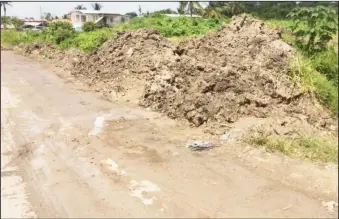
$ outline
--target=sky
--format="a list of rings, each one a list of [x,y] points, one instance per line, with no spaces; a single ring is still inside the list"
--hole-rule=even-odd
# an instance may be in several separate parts
[[[40,7],[43,14],[48,12],[52,14],[52,16],[56,16],[60,17],[65,14],[69,13],[75,6],[79,4],[83,4],[87,9],[92,9],[91,4],[94,2],[11,2],[12,7],[7,6],[7,16],[15,16],[19,18],[32,17],[36,19],[40,19]],[[110,11],[113,13],[119,13],[124,14],[128,12],[137,12],[140,4],[143,13],[169,8],[173,10],[177,10],[179,3],[177,2],[100,2],[103,6],[102,10],[106,11]],[[3,11],[1,11],[1,12],[3,16]]]

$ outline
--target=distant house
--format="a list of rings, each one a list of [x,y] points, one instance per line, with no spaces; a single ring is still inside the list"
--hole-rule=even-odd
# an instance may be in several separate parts
[[[82,25],[86,22],[90,21],[94,22],[100,27],[111,27],[117,25],[117,24],[126,23],[130,21],[130,16],[126,15],[124,15],[108,12],[92,10],[74,10],[70,12],[70,15],[73,27],[77,30],[81,30]]]

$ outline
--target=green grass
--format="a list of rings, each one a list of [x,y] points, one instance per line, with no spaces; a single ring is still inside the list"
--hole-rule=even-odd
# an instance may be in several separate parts
[[[1,30],[1,45],[8,46],[17,46],[21,44],[31,44],[37,42],[43,41],[44,40],[41,34],[32,31],[20,32],[19,32],[15,30]]]
[[[254,146],[260,147],[264,147],[267,151],[272,152],[277,152],[295,158],[313,161],[327,162],[331,162],[335,163],[338,162],[338,145],[337,141],[320,138],[309,136],[304,136],[297,138],[286,138],[275,136],[268,135],[264,133],[260,132],[252,135],[246,141]]]
[[[265,24],[269,27],[273,29],[280,28],[282,28],[286,30],[289,30],[292,25],[293,24],[291,20],[283,20],[271,19],[267,19],[266,21],[265,19]]]
[[[332,81],[328,79],[325,75],[318,72],[314,67],[313,61],[311,59],[301,55],[302,54],[297,54],[294,58],[291,63],[291,78],[293,82],[299,85],[302,92],[313,92],[318,98],[321,103],[332,111],[333,115],[336,115],[338,112],[338,85]]]

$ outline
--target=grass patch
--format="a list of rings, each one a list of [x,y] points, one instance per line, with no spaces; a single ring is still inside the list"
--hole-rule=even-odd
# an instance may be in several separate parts
[[[1,30],[1,45],[12,47],[13,46],[17,46],[21,44],[31,44],[37,42],[39,42],[44,40],[42,36],[39,33],[31,31],[20,32],[15,30]]]
[[[273,29],[282,28],[285,30],[289,30],[293,23],[292,20],[282,20],[272,19],[269,19],[265,20],[265,23],[268,27]]]
[[[250,137],[247,141],[251,144],[258,147],[264,147],[267,151],[272,152],[278,152],[291,157],[307,160],[314,161],[327,162],[331,162],[335,163],[338,162],[338,143],[320,138],[313,137],[309,136],[303,136],[299,138],[290,139],[274,136],[270,136],[264,133],[256,133]]]
[[[301,55],[302,54],[297,54],[294,58],[291,64],[291,78],[293,82],[297,84],[300,88],[302,92],[311,92],[315,94],[322,104],[329,108],[335,116],[338,112],[338,85],[334,83],[330,80],[324,75],[318,72],[314,67],[311,59]]]

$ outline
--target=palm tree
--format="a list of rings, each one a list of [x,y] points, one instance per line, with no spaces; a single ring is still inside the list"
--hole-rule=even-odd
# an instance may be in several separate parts
[[[0,2],[0,7],[2,8],[3,6],[4,13],[4,17],[6,17],[6,6],[12,6],[11,3],[12,2],[4,1],[2,2]],[[3,26],[4,24],[4,29],[6,29],[6,22],[4,22],[4,23]]]
[[[191,1],[187,2],[179,2],[179,6],[178,11],[181,15],[182,14],[186,11],[190,13],[190,14],[192,18],[193,12],[194,11],[198,11],[196,10],[202,9],[202,8],[199,2],[194,2]]]
[[[92,4],[93,9],[99,11],[103,6],[99,3],[96,3]]]
[[[11,3],[12,2],[7,1],[3,1],[1,2],[0,3],[0,7],[3,7],[4,12],[4,16],[6,16],[6,7],[8,6],[12,6]]]
[[[74,9],[79,10],[86,10],[87,8],[81,4],[77,5]]]
[[[229,15],[231,15],[231,16],[239,14],[244,12],[245,10],[245,5],[243,3],[239,2],[229,2],[221,9]]]
[[[203,17],[206,18],[211,18],[220,19],[221,17],[221,9],[219,8],[214,8],[209,6],[205,8],[203,13]]]

